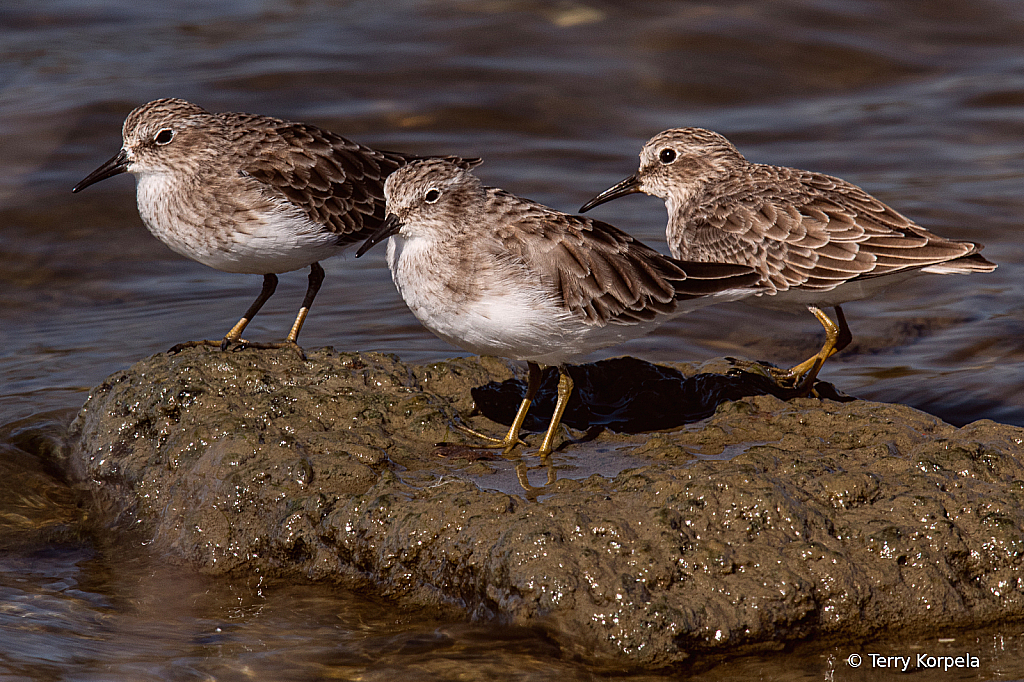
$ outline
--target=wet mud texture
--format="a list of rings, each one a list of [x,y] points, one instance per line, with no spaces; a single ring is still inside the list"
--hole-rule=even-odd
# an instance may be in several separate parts
[[[555,468],[556,481],[539,491],[494,490],[478,483],[511,461],[440,456],[434,442],[465,440],[449,427],[455,419],[494,435],[503,428],[474,412],[470,389],[518,377],[515,370],[501,360],[469,358],[422,366],[406,366],[393,356],[316,351],[303,363],[290,350],[225,352],[199,348],[146,359],[97,387],[73,424],[63,469],[72,472],[112,515],[108,524],[140,534],[173,559],[214,574],[240,573],[330,581],[374,589],[402,604],[546,629],[570,656],[654,668],[724,654],[774,648],[808,636],[871,637],[883,630],[943,631],[1024,617],[1024,430],[983,420],[959,429],[905,406],[759,395],[724,403],[706,420],[668,432],[623,434],[607,431],[555,453],[554,462],[575,460],[573,476]],[[586,473],[587,458],[598,451],[620,455],[634,465],[611,478]],[[699,367],[676,365],[686,375],[733,370],[736,363],[720,360]]]

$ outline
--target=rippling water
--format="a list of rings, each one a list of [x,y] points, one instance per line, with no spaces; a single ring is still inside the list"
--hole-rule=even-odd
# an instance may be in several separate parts
[[[114,178],[72,197],[70,187],[118,150],[121,121],[131,108],[156,97],[181,96],[213,110],[250,111],[310,121],[380,148],[482,156],[484,181],[569,211],[635,169],[637,152],[648,136],[670,126],[699,125],[726,133],[750,159],[825,171],[854,181],[944,236],[980,241],[1000,268],[990,275],[920,277],[875,299],[846,305],[855,343],[823,369],[822,377],[857,397],[911,404],[958,424],[982,418],[1024,425],[1024,317],[1018,224],[1024,212],[1024,6],[1018,0],[677,2],[480,1],[135,3],[13,0],[0,7],[0,336],[0,424],[78,408],[90,388],[111,372],[183,340],[220,337],[257,294],[260,278],[220,273],[174,256],[141,227],[129,177]],[[0,614],[18,636],[0,643],[0,673],[31,678],[109,679],[110,675],[164,679],[260,676],[305,679],[325,673],[379,678],[405,666],[421,675],[584,677],[590,673],[557,660],[557,653],[534,636],[430,621],[325,588],[211,584],[164,570],[144,557],[125,567],[91,545],[43,545],[0,556]],[[418,326],[391,286],[380,250],[359,261],[341,258],[324,263],[329,276],[303,332],[304,346],[393,351],[413,362],[459,354]],[[686,361],[730,354],[787,364],[803,359],[820,345],[820,328],[811,315],[774,315],[738,303],[700,312],[607,353]],[[747,678],[764,664],[784,679],[820,679],[830,669],[845,675],[837,650],[824,648],[724,667],[718,679]],[[598,215],[662,249],[665,214],[660,200],[637,196],[600,207]],[[304,273],[289,274],[246,336],[271,340],[283,337],[305,288]],[[970,639],[987,648],[986,675],[1023,666],[1015,631]],[[154,614],[162,590],[189,595],[177,612]],[[118,644],[125,638],[144,653],[129,654]]]

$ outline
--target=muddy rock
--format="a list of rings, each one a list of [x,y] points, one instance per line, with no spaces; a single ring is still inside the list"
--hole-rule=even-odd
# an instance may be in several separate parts
[[[404,604],[457,610],[467,616],[545,628],[573,654],[649,667],[672,665],[698,655],[766,648],[813,636],[869,637],[885,629],[941,630],[1024,617],[1024,430],[983,420],[958,429],[926,414],[898,405],[757,395],[722,404],[710,418],[674,430],[628,435],[606,432],[566,445],[546,468],[527,449],[517,461],[459,444],[475,442],[454,428],[459,423],[498,436],[504,428],[475,413],[469,389],[516,376],[518,370],[502,360],[470,358],[410,367],[393,356],[316,350],[305,363],[288,350],[226,352],[200,348],[150,358],[112,376],[94,390],[72,427],[69,468],[116,513],[112,524],[143,534],[170,557],[210,573],[249,573],[368,586]],[[720,359],[701,369],[724,372],[735,364]],[[675,367],[691,375],[699,368],[680,364]]]

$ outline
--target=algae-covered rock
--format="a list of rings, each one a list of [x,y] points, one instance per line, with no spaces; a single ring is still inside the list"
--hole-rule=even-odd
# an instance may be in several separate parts
[[[120,524],[136,528],[169,554],[210,573],[247,572],[368,585],[401,602],[457,609],[472,617],[545,627],[566,647],[591,658],[610,657],[652,667],[678,663],[696,653],[767,647],[819,634],[861,638],[891,628],[938,629],[1024,617],[1024,430],[983,420],[960,429],[901,405],[755,396],[722,404],[711,418],[673,431],[630,435],[605,433],[555,452],[553,470],[539,469],[528,448],[518,462],[460,447],[434,448],[438,441],[471,442],[452,427],[459,422],[496,435],[504,428],[474,413],[469,389],[516,374],[503,360],[468,358],[410,368],[393,356],[316,351],[304,363],[288,350],[228,352],[200,348],[147,359],[96,387],[72,428],[77,473],[118,510]]]

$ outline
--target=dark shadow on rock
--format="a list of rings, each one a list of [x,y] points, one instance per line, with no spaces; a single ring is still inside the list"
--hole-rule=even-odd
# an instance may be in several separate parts
[[[579,431],[599,426],[621,433],[634,433],[669,429],[710,417],[721,403],[757,395],[770,395],[787,400],[798,396],[799,390],[780,386],[768,376],[736,369],[727,374],[699,374],[689,377],[677,370],[630,357],[619,357],[586,364],[569,366],[568,371],[575,385],[561,422]],[[490,420],[507,425],[511,423],[526,392],[526,382],[520,379],[510,379],[473,388],[472,395],[480,412]],[[544,431],[555,407],[558,376],[557,368],[545,369],[541,386],[524,423],[524,428],[531,431]],[[816,381],[814,391],[819,397],[844,402],[856,399],[840,393],[831,383]]]

